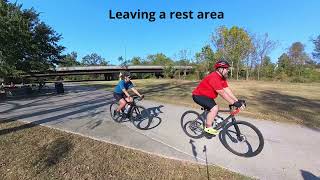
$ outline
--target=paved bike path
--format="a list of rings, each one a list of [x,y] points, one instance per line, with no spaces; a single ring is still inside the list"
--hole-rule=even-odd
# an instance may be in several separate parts
[[[265,139],[265,146],[261,154],[252,158],[247,158],[239,157],[231,153],[223,147],[218,137],[197,139],[192,139],[185,135],[180,126],[180,119],[182,114],[190,108],[145,100],[139,103],[149,109],[153,116],[153,121],[148,130],[140,130],[133,126],[130,122],[116,123],[111,120],[109,112],[109,106],[112,100],[112,93],[71,84],[66,86],[66,93],[63,95],[42,97],[20,100],[14,100],[0,103],[0,120],[6,119],[19,120],[27,122],[31,122],[87,136],[95,139],[113,143],[173,158],[186,160],[203,163],[215,164],[246,175],[256,177],[260,179],[292,179],[315,178],[320,176],[320,160],[319,156],[320,148],[320,132],[300,126],[246,118],[242,117],[240,119],[250,122],[259,128],[263,134]],[[11,131],[1,129],[0,135]],[[11,133],[21,129],[17,128],[12,130]],[[204,153],[204,147],[207,147]],[[193,109],[200,112],[198,109]]]

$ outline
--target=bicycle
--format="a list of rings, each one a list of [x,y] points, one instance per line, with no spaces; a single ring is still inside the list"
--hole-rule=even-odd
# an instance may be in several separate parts
[[[239,156],[248,157],[252,157],[258,155],[262,150],[264,146],[264,139],[262,134],[259,129],[252,124],[248,122],[244,121],[236,121],[235,115],[239,113],[241,109],[237,108],[236,109],[233,105],[229,105],[229,110],[219,110],[218,113],[225,112],[231,113],[226,119],[218,115],[216,118],[220,118],[223,120],[219,123],[213,122],[214,129],[221,130],[219,134],[219,138],[224,147],[231,152]],[[201,114],[195,111],[187,111],[182,115],[181,120],[181,126],[184,132],[190,137],[196,139],[201,138],[204,136],[208,135],[204,130],[207,114],[209,113],[209,109],[201,108],[204,112]],[[239,150],[234,147],[232,147],[238,145],[243,148],[248,150]],[[249,143],[249,139],[254,141]],[[257,147],[254,151],[253,146]],[[189,128],[192,131],[188,132]]]
[[[131,102],[127,102],[127,103],[126,107],[121,110],[119,113],[120,114],[115,114],[115,110],[119,107],[119,102],[117,101],[112,102],[110,106],[110,112],[111,116],[114,121],[119,123],[124,121],[124,120],[128,118],[134,125],[136,127],[143,130],[148,128],[149,127],[151,122],[150,119],[150,114],[148,110],[144,107],[140,105],[137,105],[137,103],[143,99],[137,96],[133,96],[133,101]],[[144,123],[147,118],[148,121],[146,126],[142,125],[143,121]],[[129,108],[127,113],[125,113],[125,108],[127,108],[128,105],[130,105],[130,108]]]

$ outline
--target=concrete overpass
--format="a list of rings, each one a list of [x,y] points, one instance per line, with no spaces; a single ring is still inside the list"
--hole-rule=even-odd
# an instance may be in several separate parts
[[[79,75],[101,74],[105,75],[105,80],[108,80],[117,79],[120,72],[124,71],[128,71],[132,73],[154,73],[155,76],[163,76],[164,71],[166,67],[164,66],[77,66],[75,67],[59,67],[46,73],[34,73],[30,75],[24,75],[24,77],[43,77],[58,76]],[[174,71],[182,73],[183,75],[187,75],[192,70],[192,66],[173,66]]]

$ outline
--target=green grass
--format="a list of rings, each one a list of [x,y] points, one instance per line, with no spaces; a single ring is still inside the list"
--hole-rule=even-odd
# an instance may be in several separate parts
[[[306,126],[320,128],[320,83],[294,83],[265,81],[248,81],[242,80],[240,81],[230,81],[229,85],[237,97],[247,100],[248,107],[241,114],[245,116],[262,119],[284,122],[291,122],[306,125]],[[191,97],[191,92],[199,82],[195,81],[164,79],[148,79],[144,80],[133,80],[134,83],[139,90],[145,94],[146,99],[192,107],[198,107],[193,101]],[[93,85],[104,90],[112,91],[117,82],[118,81],[105,81],[103,82],[95,82],[85,83],[88,85]],[[227,103],[222,99],[218,97],[217,101],[221,108],[227,108]]]
[[[99,179],[192,179],[208,179],[208,175],[212,179],[251,179],[241,175],[216,166],[208,166],[174,160],[153,155],[111,144],[94,140],[77,135],[45,127],[32,125],[14,121],[0,122],[0,126],[1,130],[8,130],[23,126],[26,128],[17,131],[0,135],[0,179]]]

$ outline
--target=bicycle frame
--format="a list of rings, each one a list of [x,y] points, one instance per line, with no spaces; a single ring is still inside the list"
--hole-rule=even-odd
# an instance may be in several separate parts
[[[235,127],[236,133],[238,140],[241,140],[241,135],[240,137],[241,133],[240,130],[237,124],[233,122],[236,122],[235,115],[239,113],[240,111],[240,109],[238,108],[233,111],[231,107],[230,108],[229,106],[230,110],[219,110],[218,113],[223,113],[221,112],[230,113],[230,115],[226,118],[222,120],[224,121],[220,123],[225,126],[231,117],[231,122],[229,123],[233,123],[234,127]],[[204,110],[204,113],[201,114],[203,119],[206,120],[207,116],[209,112],[207,109],[202,108],[200,109]],[[219,127],[217,128],[219,129],[223,126]]]
[[[136,99],[140,98],[136,96],[133,96],[133,101],[131,102],[129,102],[125,100],[127,103],[127,105],[130,105],[130,109],[129,107],[128,112],[126,115],[127,118],[130,118],[131,117],[133,108],[136,106]]]

